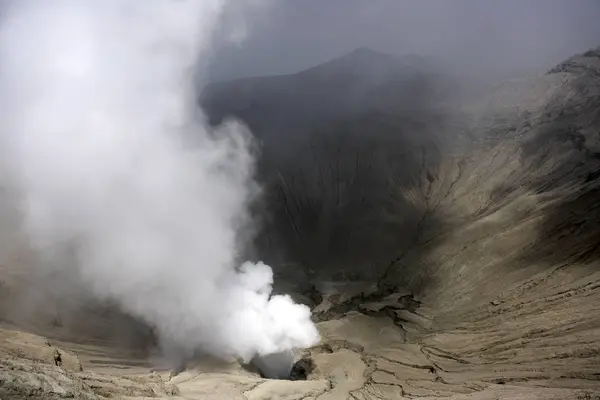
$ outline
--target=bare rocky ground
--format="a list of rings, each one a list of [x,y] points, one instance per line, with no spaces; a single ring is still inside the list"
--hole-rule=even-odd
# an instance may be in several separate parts
[[[373,266],[380,278],[349,283],[316,282],[312,291],[297,295],[313,306],[313,313],[323,339],[317,347],[297,353],[298,358],[310,358],[314,365],[305,381],[268,380],[234,362],[199,360],[178,374],[156,370],[144,352],[101,336],[67,335],[59,322],[49,326],[6,313],[14,288],[23,283],[13,267],[23,260],[10,260],[2,270],[6,323],[0,333],[0,399],[119,398],[225,399],[286,399],[290,400],[369,399],[600,399],[600,48],[578,56],[537,77],[506,82],[489,90],[485,96],[460,108],[468,121],[463,132],[476,144],[468,150],[447,154],[437,165],[422,169],[419,185],[397,191],[420,212],[412,241],[389,265]],[[105,330],[116,321],[108,318],[96,323]]]

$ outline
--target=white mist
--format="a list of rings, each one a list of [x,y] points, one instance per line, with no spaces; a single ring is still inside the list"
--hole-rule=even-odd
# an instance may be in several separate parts
[[[319,339],[308,308],[294,303],[288,296],[271,296],[272,270],[264,264],[246,263],[236,269],[238,233],[248,224],[247,204],[256,190],[252,177],[254,161],[249,150],[250,134],[233,122],[211,133],[196,106],[194,87],[195,68],[208,53],[212,33],[216,28],[225,2],[220,0],[55,0],[21,0],[11,3],[3,17],[0,34],[0,120],[5,156],[23,196],[22,208],[26,230],[33,244],[46,258],[46,268],[56,268],[66,247],[75,249],[76,271],[81,281],[97,298],[117,301],[121,307],[156,327],[161,338],[191,352],[198,348],[218,356],[238,356],[249,362],[255,355],[266,355],[314,345]],[[194,149],[185,143],[194,137]]]

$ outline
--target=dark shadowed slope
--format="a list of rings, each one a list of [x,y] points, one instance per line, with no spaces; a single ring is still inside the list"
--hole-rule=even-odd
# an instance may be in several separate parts
[[[129,329],[122,315],[88,309],[73,315],[65,303],[56,303],[65,316],[62,322],[40,316],[27,322],[51,339],[0,329],[0,398],[97,398],[101,396],[185,398],[270,399],[540,399],[600,399],[600,48],[578,55],[540,76],[501,82],[470,101],[450,96],[454,82],[414,60],[398,59],[364,49],[292,76],[253,78],[211,85],[202,99],[214,123],[231,114],[249,123],[263,146],[258,170],[266,195],[255,211],[264,223],[253,254],[273,262],[284,282],[313,307],[313,313],[323,337],[321,345],[296,355],[311,358],[314,365],[306,381],[268,381],[234,363],[202,361],[173,377],[161,372],[149,373],[148,359],[130,344],[140,338],[138,324]],[[2,265],[4,309],[18,301],[23,287],[45,299],[43,280],[27,281],[23,275],[25,259],[11,256]],[[22,315],[3,312],[6,322],[24,326]],[[61,367],[53,365],[57,348],[64,358]],[[118,347],[114,338],[132,335]],[[71,329],[75,325],[88,327],[87,331]],[[44,311],[54,303],[46,300]]]
[[[461,124],[443,105],[454,83],[439,73],[425,60],[414,57],[398,58],[363,48],[342,57],[294,75],[245,79],[207,86],[202,96],[202,104],[215,124],[225,117],[239,118],[248,124],[259,139],[261,150],[259,176],[266,189],[265,203],[258,208],[267,211],[262,217],[265,225],[257,246],[261,257],[275,263],[296,262],[306,266],[326,264],[336,267],[339,277],[355,274],[364,275],[366,265],[388,264],[401,247],[408,246],[426,207],[400,195],[399,190],[422,185],[423,178],[431,180],[443,149],[464,139]],[[318,272],[328,271],[317,267]]]

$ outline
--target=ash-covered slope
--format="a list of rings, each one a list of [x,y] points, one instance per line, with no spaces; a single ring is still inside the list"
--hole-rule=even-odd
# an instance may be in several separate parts
[[[322,344],[297,355],[312,358],[306,381],[268,381],[234,363],[202,362],[173,377],[161,372],[150,374],[146,355],[130,347],[141,337],[133,332],[126,351],[116,346],[113,332],[128,332],[123,316],[95,315],[88,309],[45,330],[51,341],[12,331],[0,331],[0,398],[98,398],[102,396],[204,398],[265,399],[269,398],[370,399],[600,399],[600,48],[578,55],[541,75],[499,83],[475,99],[450,95],[457,82],[422,66],[364,49],[293,76],[256,78],[219,84],[208,88],[202,100],[215,123],[229,114],[248,122],[262,142],[259,170],[266,196],[255,212],[263,221],[255,256],[268,258],[289,287],[304,290],[323,338]],[[73,323],[90,326],[90,335],[71,336]],[[2,287],[5,309],[18,298]],[[16,258],[2,266],[3,275],[23,261]],[[54,365],[55,348],[62,354],[62,366]]]

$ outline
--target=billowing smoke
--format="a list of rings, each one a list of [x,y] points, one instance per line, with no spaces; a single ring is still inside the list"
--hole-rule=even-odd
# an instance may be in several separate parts
[[[289,296],[271,296],[272,269],[262,263],[238,263],[241,233],[249,231],[247,205],[256,191],[252,178],[253,164],[249,133],[233,122],[213,133],[206,127],[196,105],[194,87],[196,68],[208,54],[212,34],[226,5],[223,0],[20,0],[10,3],[4,14],[0,35],[0,119],[5,157],[22,195],[21,209],[29,239],[45,257],[45,268],[61,268],[67,253],[75,260],[77,277],[99,299],[115,301],[125,310],[153,325],[161,338],[189,352],[200,349],[219,356],[238,356],[248,361],[253,357],[312,345],[319,339],[307,307],[293,303]]]

